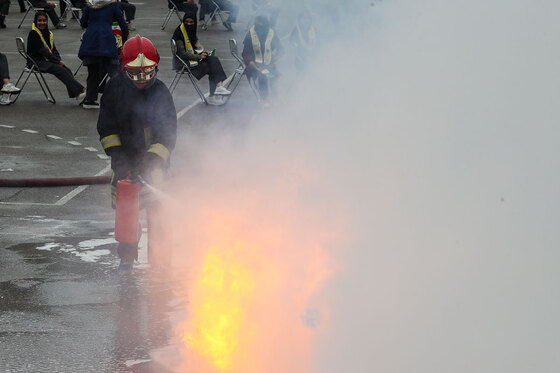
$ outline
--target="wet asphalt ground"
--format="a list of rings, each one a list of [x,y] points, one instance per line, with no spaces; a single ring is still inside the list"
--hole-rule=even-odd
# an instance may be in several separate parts
[[[174,332],[169,321],[174,314],[185,311],[186,298],[172,281],[163,281],[146,264],[145,242],[141,242],[140,263],[132,275],[121,275],[117,270],[118,260],[114,238],[114,213],[111,208],[108,185],[36,188],[0,188],[0,372],[165,372],[169,370],[151,360],[150,351],[167,346]],[[32,76],[15,104],[0,107],[0,179],[20,178],[71,177],[109,175],[109,161],[102,151],[96,130],[97,110],[84,110],[68,97],[64,86],[52,76],[46,76],[57,102],[53,105],[45,99],[36,81]],[[224,126],[236,126],[242,129],[252,115],[261,109],[244,79],[227,105],[221,107],[203,106],[185,76],[174,93],[179,122],[178,144],[188,136],[203,136]],[[174,14],[164,31],[160,28],[167,11],[166,2],[160,1],[135,2],[137,9],[134,34],[144,35],[153,41],[161,55],[159,79],[169,85],[173,77],[169,40],[179,21]],[[228,38],[236,38],[241,45],[247,21],[253,15],[243,1],[238,24],[234,24],[234,32],[227,32],[220,24],[198,34],[206,48],[216,48],[227,75],[231,74],[237,65],[229,53]],[[16,81],[23,68],[23,60],[17,52],[15,38],[21,36],[26,40],[33,19],[30,14],[20,30],[16,27],[22,16],[15,0],[6,21],[8,28],[0,30],[0,51],[8,56],[12,83]],[[77,57],[81,30],[76,21],[67,19],[68,28],[54,31],[56,45],[67,65],[75,72],[81,62]],[[173,155],[178,166],[187,150],[179,146]],[[85,85],[87,70],[82,67],[76,78]],[[207,92],[207,81],[204,77],[199,84]]]

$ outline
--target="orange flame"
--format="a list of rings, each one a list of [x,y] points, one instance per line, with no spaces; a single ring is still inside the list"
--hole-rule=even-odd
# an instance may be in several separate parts
[[[176,212],[174,221],[178,222],[182,238],[181,256],[185,261],[186,284],[188,296],[188,318],[179,328],[180,337],[185,347],[184,367],[181,371],[197,373],[231,372],[248,373],[277,373],[312,373],[312,342],[328,317],[322,300],[314,296],[332,272],[332,263],[324,247],[337,233],[314,209],[303,207],[298,200],[298,188],[279,182],[283,195],[270,190],[261,192],[254,188],[234,191],[229,190],[227,195],[199,189],[189,190],[183,202],[174,205],[189,207]]]
[[[236,252],[243,250],[243,244],[237,244],[223,251],[216,247],[210,247],[205,257],[201,276],[197,282],[200,299],[196,299],[190,330],[186,333],[184,340],[196,351],[202,355],[208,357],[220,371],[231,370],[233,366],[233,354],[239,349],[239,345],[243,337],[240,332],[247,327],[247,307],[254,293],[255,284],[253,274],[236,257]]]

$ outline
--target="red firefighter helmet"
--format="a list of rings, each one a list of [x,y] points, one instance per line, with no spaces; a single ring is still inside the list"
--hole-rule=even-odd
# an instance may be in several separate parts
[[[155,81],[159,59],[159,55],[153,43],[147,38],[138,35],[126,41],[122,47],[121,56],[121,62],[124,73],[138,88],[144,88]]]

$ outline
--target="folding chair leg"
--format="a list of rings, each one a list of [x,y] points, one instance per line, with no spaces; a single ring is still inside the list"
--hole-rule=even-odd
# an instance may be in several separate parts
[[[83,61],[82,61],[79,66],[76,70],[73,75],[76,76],[79,71],[83,65]]]
[[[168,23],[170,19],[173,12],[175,12],[175,10],[174,9],[170,9],[167,14],[161,27],[161,30],[164,30]]]
[[[26,12],[25,13],[18,26],[18,29],[22,27],[21,26],[26,18],[28,14],[32,9],[31,7],[28,7]]]
[[[31,72],[28,72],[27,76],[24,81],[22,85],[19,85],[19,83],[21,79],[25,72],[25,70],[23,70],[17,80],[15,84],[16,86],[20,88],[20,92],[12,102],[13,103],[15,103],[19,97],[23,90],[31,74]]]
[[[211,25],[214,20],[215,19],[218,12],[218,8],[214,8],[214,9],[211,13],[207,22],[206,23],[202,28],[202,30],[206,31],[208,29],[209,25]]]
[[[107,81],[109,77],[109,75],[107,72],[101,81],[98,86],[98,88],[102,86]]]
[[[56,103],[56,102],[52,93],[44,77],[41,72],[37,73],[34,73],[44,94],[46,99],[50,102],[54,104]]]
[[[177,71],[169,87],[170,92],[172,95],[174,91],[179,82],[182,75],[182,73]]]
[[[190,73],[189,76],[189,77],[196,91],[202,100],[206,105],[208,105],[208,101],[207,100],[195,79]]]

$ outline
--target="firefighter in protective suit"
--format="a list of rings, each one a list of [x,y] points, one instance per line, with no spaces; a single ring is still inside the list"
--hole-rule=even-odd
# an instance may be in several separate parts
[[[156,78],[159,60],[159,54],[149,39],[137,35],[124,43],[121,53],[122,72],[109,80],[101,100],[97,128],[104,151],[111,157],[112,177],[111,184],[113,208],[116,202],[116,189],[117,181],[131,176],[141,176],[146,182],[156,185],[161,182],[169,166],[169,157],[175,146],[177,129],[176,112],[171,94],[164,83]],[[157,201],[151,201],[141,198],[141,205],[147,209],[148,231],[148,251],[152,251],[152,236],[157,234],[159,224],[155,223],[153,218],[157,215]],[[133,261],[137,259],[138,245],[120,242],[118,252],[121,262],[119,269],[127,270],[132,269]]]

